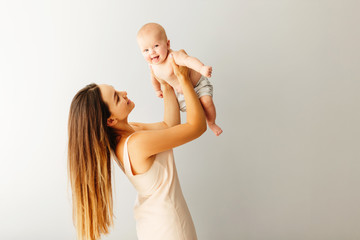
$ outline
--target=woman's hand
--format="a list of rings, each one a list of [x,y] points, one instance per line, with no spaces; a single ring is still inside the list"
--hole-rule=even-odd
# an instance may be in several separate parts
[[[185,66],[180,66],[176,64],[172,54],[170,54],[170,61],[172,65],[174,73],[178,78],[180,77],[184,77],[184,78],[188,77],[189,71],[189,69]]]

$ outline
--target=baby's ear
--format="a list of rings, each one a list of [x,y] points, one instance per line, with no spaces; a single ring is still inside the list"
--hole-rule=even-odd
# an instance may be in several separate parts
[[[168,39],[167,44],[168,49],[170,49],[170,39],[169,41]]]

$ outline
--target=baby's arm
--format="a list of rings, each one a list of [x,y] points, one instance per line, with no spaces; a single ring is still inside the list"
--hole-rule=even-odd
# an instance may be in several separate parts
[[[162,98],[163,98],[163,93],[162,93],[160,84],[158,80],[156,80],[156,79],[151,73],[151,81],[154,89],[156,93],[157,97]]]
[[[212,67],[210,66],[205,66],[201,61],[194,57],[188,56],[186,52],[184,50],[180,50],[178,51],[174,51],[172,52],[174,59],[177,64],[182,66],[186,66],[200,73],[204,76],[207,77],[211,77],[212,71]]]

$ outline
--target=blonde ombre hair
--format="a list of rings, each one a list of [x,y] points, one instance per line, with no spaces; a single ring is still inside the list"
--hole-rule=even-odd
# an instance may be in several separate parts
[[[113,225],[113,206],[111,176],[111,150],[116,148],[116,137],[113,131],[106,123],[107,119],[110,115],[109,108],[102,99],[99,87],[95,84],[89,84],[78,92],[73,99],[70,108],[68,123],[68,172],[72,193],[73,215],[73,220],[77,233],[77,238],[80,240],[86,239],[93,240],[99,239],[101,234],[107,234],[109,231],[109,227]]]

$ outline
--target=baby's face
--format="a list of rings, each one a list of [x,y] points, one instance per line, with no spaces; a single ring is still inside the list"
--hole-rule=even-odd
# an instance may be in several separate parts
[[[144,57],[144,58],[148,63],[153,64],[162,64],[167,57],[169,48],[170,47],[169,40],[166,40],[166,38],[162,37],[161,34],[149,34],[138,37],[138,43]]]

